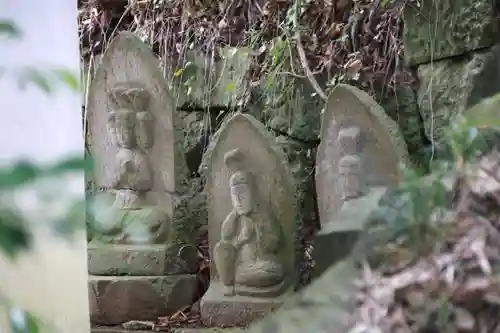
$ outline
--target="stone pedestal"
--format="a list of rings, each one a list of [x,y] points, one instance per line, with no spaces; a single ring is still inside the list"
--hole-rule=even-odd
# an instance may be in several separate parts
[[[286,294],[276,298],[265,298],[241,296],[224,296],[222,286],[218,281],[211,282],[209,289],[203,297],[200,304],[200,309],[202,322],[208,326],[217,326],[221,327],[230,326],[245,326],[257,320],[267,316],[281,307],[286,296]]]
[[[313,259],[315,263],[313,274],[313,278],[316,278],[323,274],[327,269],[337,262],[345,258],[351,251],[358,238],[359,233],[362,231],[365,225],[373,215],[372,214],[377,207],[380,200],[387,191],[386,187],[373,188],[365,195],[345,202],[334,221],[327,221],[322,225],[322,229],[315,235],[314,242],[314,246]]]
[[[169,251],[166,245],[125,245],[97,244],[90,242],[88,250],[89,286],[89,299],[92,324],[114,325],[133,320],[155,320],[160,316],[165,316],[191,304],[197,291],[197,277],[194,273],[196,269],[196,250],[191,246],[185,246],[174,252],[179,255],[168,255]]]
[[[158,59],[148,46],[133,34],[124,32],[115,37],[106,50],[90,84],[87,102],[88,140],[89,153],[93,163],[92,173],[86,174],[94,189],[87,196],[96,204],[89,207],[90,217],[102,237],[94,236],[88,247],[88,264],[91,290],[90,294],[91,316],[92,323],[108,325],[119,324],[132,320],[154,320],[190,305],[197,290],[197,280],[194,274],[197,268],[197,251],[193,244],[193,229],[189,223],[187,200],[177,194],[186,193],[188,171],[183,156],[183,126],[175,110],[176,103],[161,71]],[[134,245],[140,243],[148,245]]]
[[[134,320],[157,320],[158,317],[170,314],[191,304],[194,299],[197,287],[197,275],[150,276],[90,276],[89,278],[89,294],[90,316],[92,324],[109,325],[115,325]]]
[[[98,244],[90,242],[88,250],[89,288],[89,299],[92,324],[114,325],[133,320],[155,320],[160,316],[165,316],[193,303],[197,287],[197,277],[194,273],[196,269],[196,249],[191,246],[185,246],[176,251],[169,250],[166,245],[126,245]]]
[[[91,242],[88,246],[88,267],[89,273],[94,275],[117,276],[125,275],[138,276],[159,276],[177,274],[195,273],[197,267],[197,249],[193,246],[183,246],[176,250],[170,249],[165,245],[127,245],[105,244],[98,244]]]

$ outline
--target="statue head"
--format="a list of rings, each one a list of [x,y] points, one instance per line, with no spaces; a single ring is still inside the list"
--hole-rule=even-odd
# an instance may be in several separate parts
[[[113,134],[117,143],[119,147],[126,148],[133,148],[135,145],[135,112],[131,110],[127,109],[121,109],[116,111],[111,112],[108,120],[110,123],[110,127],[113,128]]]
[[[132,148],[138,145],[144,149],[150,148],[153,143],[153,119],[151,114],[148,109],[151,101],[151,96],[147,90],[140,83],[134,82],[117,83],[108,93],[109,100],[114,104],[113,110],[110,114],[110,125],[111,131],[116,143],[121,147],[128,148]]]
[[[359,149],[360,149],[361,131],[359,127],[349,127],[345,128],[341,128],[338,133],[337,142],[337,147],[339,151],[345,154],[349,154],[350,155],[358,153]]]
[[[237,171],[232,174],[229,180],[230,194],[232,205],[236,212],[241,215],[246,215],[252,212],[253,206],[254,204],[252,196],[252,191],[250,181],[251,176],[248,172],[242,171]]]
[[[252,210],[254,204],[252,196],[252,176],[249,172],[245,171],[242,164],[243,162],[243,153],[238,147],[226,153],[224,157],[225,163],[231,173],[229,180],[229,188],[232,205],[236,212],[241,215],[249,214]]]

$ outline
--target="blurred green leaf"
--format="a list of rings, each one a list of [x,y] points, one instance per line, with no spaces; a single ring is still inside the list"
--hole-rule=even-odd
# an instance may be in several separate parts
[[[225,92],[228,92],[229,93],[233,91],[234,90],[234,86],[235,86],[234,82],[230,82],[225,88]]]
[[[54,69],[54,74],[64,83],[70,88],[75,91],[79,91],[80,87],[80,81],[77,75],[75,75],[70,71],[66,69],[56,69],[55,71]]]
[[[52,167],[47,169],[47,175],[55,175],[68,172],[87,170],[91,170],[91,161],[82,157],[75,157],[73,158],[69,158],[58,163]]]
[[[14,22],[10,20],[6,20],[2,19],[1,21],[0,19],[0,35],[5,35],[10,38],[19,38],[23,35],[22,34],[20,30]]]
[[[40,71],[34,68],[30,67],[26,67],[21,70],[18,83],[21,88],[25,89],[28,84],[34,84],[43,91],[48,94],[51,94],[53,91],[53,87],[50,82],[50,78],[45,75]]]
[[[190,61],[188,61],[184,66],[181,73],[183,80],[187,81],[188,80],[191,78],[193,78],[197,75],[198,71],[198,66],[194,63]]]
[[[6,208],[0,209],[0,248],[4,253],[6,255],[12,259],[18,252],[29,248],[31,244],[31,235],[27,230],[23,221],[22,217],[11,210]]]
[[[391,2],[388,0],[381,0],[380,5],[381,8],[386,8],[386,6]]]
[[[54,222],[53,226],[53,230],[57,236],[61,236],[66,239],[71,239],[77,229],[82,228],[86,226],[85,222],[85,218],[86,206],[85,200],[76,203],[71,207],[66,215],[60,220]]]
[[[500,93],[489,98],[483,99],[482,101],[466,111],[464,115],[464,125],[468,127],[475,127],[482,128],[494,126],[500,126],[500,115],[499,111],[500,107]]]
[[[479,124],[481,126],[474,126],[468,122],[467,118],[459,116],[448,130],[446,134],[449,152],[450,151],[452,160],[469,161],[473,160],[480,154],[491,150],[493,146],[498,146],[498,140],[500,132],[494,124],[489,125]]]
[[[37,333],[41,332],[40,324],[38,319],[29,313],[17,307],[14,307],[9,309],[8,317],[10,326],[12,333]]]
[[[178,77],[181,76],[184,70],[183,68],[180,68],[176,70],[174,74],[174,77]]]
[[[380,225],[384,231],[382,234],[385,239],[402,242],[415,252],[427,251],[432,246],[439,243],[441,232],[431,217],[441,208],[448,208],[449,204],[446,189],[442,180],[442,174],[435,174],[433,178],[429,177],[422,178],[416,171],[406,169],[403,174],[404,181],[396,187],[385,197],[381,201],[377,213],[379,217]]]
[[[40,174],[40,169],[28,162],[24,161],[20,162],[9,169],[0,169],[0,188],[5,188],[10,187],[19,186],[31,181],[35,180]]]

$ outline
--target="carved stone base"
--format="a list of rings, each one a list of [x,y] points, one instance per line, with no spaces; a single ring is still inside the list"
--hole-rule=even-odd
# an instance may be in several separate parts
[[[235,286],[235,293],[240,296],[263,297],[275,297],[276,295],[280,295],[285,292],[289,285],[288,281],[284,281],[277,285],[265,288],[255,288],[246,286],[238,285]]]
[[[166,245],[126,245],[100,244],[92,241],[88,246],[88,267],[89,273],[94,275],[115,276],[125,275],[140,276],[158,276],[176,274],[187,274],[196,272],[197,256],[196,248],[189,246],[185,246],[177,251],[169,251],[174,254],[169,256]]]
[[[283,303],[285,295],[279,297],[271,298],[243,296],[224,296],[224,288],[218,281],[212,281],[208,290],[201,300],[200,305],[201,319],[203,323],[208,326],[246,326],[254,321],[265,317],[279,308]]]
[[[372,189],[364,196],[346,201],[334,221],[330,221],[322,226],[322,230],[317,233],[314,238],[314,246],[313,259],[315,263],[313,274],[313,278],[316,278],[323,274],[327,269],[350,254],[351,250],[356,242],[359,234],[373,216],[372,214],[378,206],[380,200],[387,191],[387,187],[378,187]]]
[[[177,275],[175,276],[143,277],[135,276],[89,276],[89,293],[90,317],[92,324],[101,325],[116,325],[133,320],[156,320],[160,316],[168,315],[193,303],[197,290],[197,275]]]

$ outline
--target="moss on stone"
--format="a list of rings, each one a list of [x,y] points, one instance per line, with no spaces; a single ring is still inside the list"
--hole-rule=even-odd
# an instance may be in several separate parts
[[[482,99],[493,95],[500,91],[500,87],[496,84],[500,76],[500,44],[480,52],[471,53],[459,58],[446,59],[430,64],[419,66],[418,73],[420,84],[418,95],[419,110],[423,119],[427,136],[434,142],[438,144],[444,142],[446,129],[454,117],[477,103]]]
[[[492,0],[421,0],[421,7],[406,6],[403,14],[405,27],[403,37],[406,61],[410,65],[424,64],[433,61],[462,54],[462,53],[493,45],[497,39],[497,23],[494,6]]]

